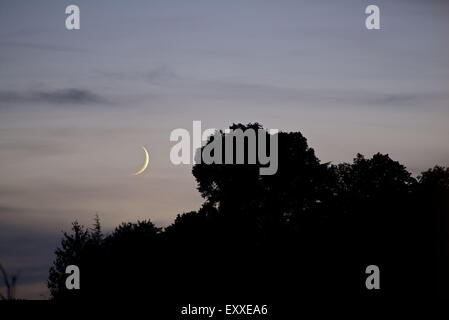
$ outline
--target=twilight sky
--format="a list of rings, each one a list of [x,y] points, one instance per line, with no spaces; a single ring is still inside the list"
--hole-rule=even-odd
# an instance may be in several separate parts
[[[336,163],[350,160],[359,152],[369,156],[377,152],[388,153],[415,174],[437,164],[449,166],[449,2],[441,0],[363,0],[293,1],[237,0],[85,1],[0,1],[0,262],[11,272],[20,271],[18,298],[48,298],[45,282],[62,230],[68,230],[73,220],[89,225],[97,212],[106,232],[121,222],[149,218],[158,225],[168,225],[178,213],[199,209],[201,200],[189,166],[174,166],[169,161],[170,132],[177,127],[192,130],[192,120],[201,120],[204,128],[225,128],[234,122],[260,122],[267,128],[303,132],[321,160]],[[365,27],[365,7],[370,4],[379,5],[381,12],[381,31],[368,31]],[[81,11],[81,30],[68,32],[65,28],[65,6],[77,4]],[[151,156],[149,170],[140,176],[131,176],[143,162],[142,144],[147,147]]]

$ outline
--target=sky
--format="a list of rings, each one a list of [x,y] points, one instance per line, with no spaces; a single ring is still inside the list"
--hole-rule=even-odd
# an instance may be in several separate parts
[[[449,167],[449,40],[449,3],[441,0],[362,0],[294,1],[288,0],[162,1],[45,1],[1,0],[0,5],[0,261],[11,274],[20,271],[17,297],[43,300],[49,296],[45,281],[63,230],[68,231],[74,219],[89,226],[97,213],[106,233],[122,222],[150,219],[159,226],[166,226],[180,213],[198,209],[202,201],[189,165],[174,166],[170,161],[170,132],[178,127],[192,131],[192,121],[201,120],[203,128],[226,128],[233,123],[259,122],[266,128],[301,132],[322,162],[350,162],[358,152],[369,157],[378,152],[387,153],[415,175],[437,164]],[[65,7],[71,4],[79,5],[81,15],[81,30],[68,31],[65,27]],[[372,3],[380,7],[381,30],[366,30],[364,9]],[[132,175],[143,163],[142,145],[150,152],[150,169],[138,176]]]

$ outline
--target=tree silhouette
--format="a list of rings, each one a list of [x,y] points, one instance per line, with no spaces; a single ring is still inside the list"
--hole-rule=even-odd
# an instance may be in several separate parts
[[[75,221],[72,225],[72,232],[71,234],[64,232],[61,242],[61,247],[57,248],[55,252],[56,258],[49,272],[48,286],[53,297],[59,299],[68,298],[72,299],[77,296],[77,291],[70,291],[65,288],[65,281],[67,276],[65,273],[66,267],[70,265],[76,265],[83,269],[85,257],[89,251],[89,247],[97,244],[97,241],[94,236],[95,232],[91,232],[82,225]],[[98,221],[98,229],[100,227]]]
[[[149,220],[122,224],[109,235],[103,237],[98,219],[93,229],[87,230],[75,222],[72,235],[65,234],[49,276],[49,287],[54,298],[113,299],[168,299],[176,301],[215,298],[293,299],[302,294],[311,297],[354,297],[377,296],[394,298],[398,296],[411,297],[419,293],[447,295],[449,262],[449,220],[449,169],[436,167],[425,172],[415,180],[402,164],[379,152],[369,159],[358,153],[352,163],[337,164],[321,163],[300,132],[279,132],[278,137],[278,170],[276,174],[263,176],[259,174],[260,163],[249,164],[246,152],[244,165],[196,163],[192,171],[204,201],[200,210],[179,214],[171,225],[164,229],[158,228]],[[64,286],[65,268],[68,264],[78,264],[81,270],[82,290],[68,294]],[[382,273],[382,291],[370,291],[365,288],[365,268],[372,264],[379,266]],[[235,124],[230,129],[263,129],[257,122],[249,125]],[[219,130],[200,151],[217,139],[225,139],[227,134]]]
[[[422,234],[419,238],[422,242],[416,247],[420,249],[419,253],[420,257],[428,258],[429,263],[425,269],[429,273],[428,281],[435,283],[436,289],[440,297],[449,298],[449,198],[449,168],[444,168],[440,166],[437,166],[424,172],[418,177],[419,184],[416,185],[415,193],[418,200],[417,209],[419,213],[419,223],[420,227],[416,232]]]

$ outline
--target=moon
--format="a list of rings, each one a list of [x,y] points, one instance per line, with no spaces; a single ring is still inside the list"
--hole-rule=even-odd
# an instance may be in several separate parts
[[[140,170],[132,174],[135,176],[138,175],[142,173],[147,169],[149,162],[149,154],[145,147],[144,146],[140,147],[142,148],[145,154],[145,159],[144,164]]]

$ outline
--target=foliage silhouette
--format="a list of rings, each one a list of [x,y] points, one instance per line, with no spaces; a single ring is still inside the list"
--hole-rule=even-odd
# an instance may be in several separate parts
[[[16,300],[15,289],[16,291],[16,286],[19,274],[16,274],[9,276],[2,264],[0,262],[0,272],[3,279],[4,284],[6,288],[6,295],[4,295],[0,293],[0,300]]]
[[[178,215],[174,222],[164,229],[158,228],[150,221],[124,223],[108,236],[103,237],[98,218],[94,228],[90,230],[74,222],[71,234],[65,233],[49,276],[49,287],[54,299],[167,299],[174,301],[202,299],[216,301],[221,298],[294,299],[301,295],[312,297],[357,297],[376,296],[383,297],[448,296],[449,244],[449,169],[440,167],[429,169],[416,179],[399,163],[388,156],[378,153],[369,159],[358,153],[353,162],[334,165],[320,162],[304,136],[298,132],[279,132],[279,164],[277,174],[270,176],[259,176],[259,163],[239,165],[211,164],[196,164],[192,171],[205,202],[199,210]],[[372,264],[379,265],[381,272],[381,291],[368,291],[365,286],[365,268]],[[65,265],[77,264],[81,271],[81,290],[65,290]],[[244,125],[235,123],[230,129],[262,129],[258,123]],[[215,139],[224,139],[226,134],[221,131],[209,139],[208,144]]]

